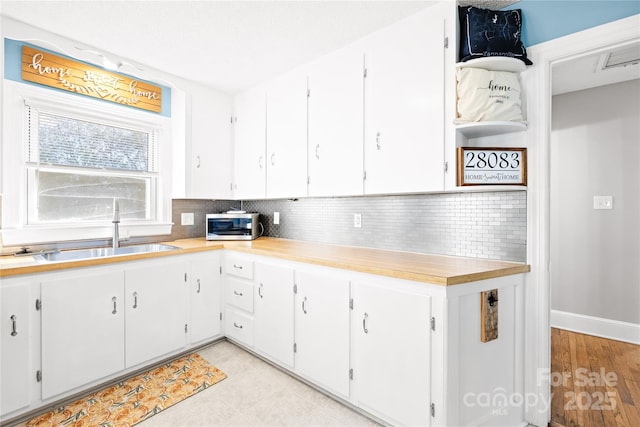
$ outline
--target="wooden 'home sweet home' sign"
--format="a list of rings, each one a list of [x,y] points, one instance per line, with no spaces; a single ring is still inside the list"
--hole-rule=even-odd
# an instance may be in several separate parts
[[[22,50],[22,79],[28,81],[63,90],[112,102],[155,112],[162,112],[162,88],[124,75],[111,72],[47,52],[23,45]]]

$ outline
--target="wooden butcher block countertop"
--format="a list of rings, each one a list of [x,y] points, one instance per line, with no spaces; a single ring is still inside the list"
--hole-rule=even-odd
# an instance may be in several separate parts
[[[59,270],[63,269],[106,264],[116,262],[135,260],[221,249],[236,251],[361,272],[446,286],[529,272],[530,266],[520,263],[471,258],[416,253],[324,244],[265,237],[246,242],[219,242],[207,241],[203,238],[179,240],[165,243],[182,248],[175,251],[129,255],[114,257],[64,262],[38,263],[30,257],[0,257],[0,277]]]

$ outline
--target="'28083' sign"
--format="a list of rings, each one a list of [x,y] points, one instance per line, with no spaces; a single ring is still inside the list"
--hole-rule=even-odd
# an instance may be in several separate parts
[[[479,148],[459,147],[457,155],[457,186],[474,185],[527,185],[526,158],[526,148]]]

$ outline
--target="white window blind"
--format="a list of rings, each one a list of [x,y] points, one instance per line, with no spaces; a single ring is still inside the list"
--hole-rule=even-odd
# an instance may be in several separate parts
[[[112,217],[113,198],[118,198],[120,202],[120,215],[122,220],[141,221],[155,221],[157,209],[157,133],[154,129],[137,126],[107,117],[97,119],[89,115],[73,114],[26,106],[28,136],[27,140],[28,204],[28,220],[29,224],[96,222],[109,221]]]

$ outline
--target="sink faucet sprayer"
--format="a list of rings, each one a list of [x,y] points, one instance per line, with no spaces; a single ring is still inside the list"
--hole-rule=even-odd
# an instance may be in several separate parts
[[[113,204],[113,218],[112,222],[113,226],[112,245],[113,248],[119,248],[119,230],[120,216],[119,199],[114,197]]]

